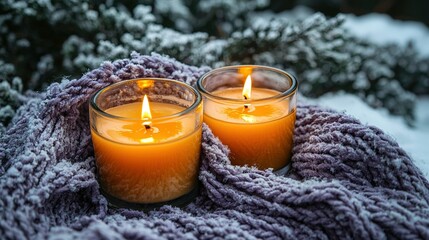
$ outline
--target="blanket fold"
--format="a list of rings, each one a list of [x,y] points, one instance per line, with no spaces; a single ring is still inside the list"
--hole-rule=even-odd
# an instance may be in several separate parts
[[[227,148],[213,135],[208,127],[204,125],[199,179],[201,183],[199,195],[194,201],[184,208],[165,206],[147,213],[135,210],[110,208],[100,192],[95,176],[95,165],[88,118],[88,100],[92,94],[103,87],[121,80],[144,77],[172,78],[193,85],[209,68],[188,66],[172,59],[155,54],[145,56],[133,53],[131,58],[106,63],[77,79],[52,84],[45,92],[33,96],[28,103],[20,108],[0,140],[0,238],[11,239],[39,238],[56,239],[147,239],[286,239],[429,239],[429,183],[407,154],[394,140],[377,128],[364,125],[352,117],[329,110],[303,104],[298,105],[291,170],[284,176],[277,176],[269,170],[263,171],[253,168],[230,165]]]

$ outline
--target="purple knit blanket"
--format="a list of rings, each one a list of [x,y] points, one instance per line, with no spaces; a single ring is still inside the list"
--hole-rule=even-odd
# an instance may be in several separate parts
[[[227,150],[208,128],[204,126],[201,159],[202,163],[199,176],[201,187],[197,198],[190,204],[183,208],[168,206],[146,213],[141,211],[110,208],[100,192],[95,176],[95,166],[88,119],[88,100],[91,94],[105,86],[126,79],[144,77],[157,77],[177,79],[192,85],[208,68],[191,67],[160,55],[144,56],[133,54],[131,58],[107,63],[77,79],[53,84],[44,92],[32,97],[27,104],[20,108],[6,132],[0,139],[0,239],[213,239],[429,239],[429,183],[402,148],[393,140],[377,128],[364,125],[352,117],[332,111],[302,104],[298,105],[291,171],[285,176],[276,176],[270,171],[262,171],[252,168],[232,166],[227,156]]]

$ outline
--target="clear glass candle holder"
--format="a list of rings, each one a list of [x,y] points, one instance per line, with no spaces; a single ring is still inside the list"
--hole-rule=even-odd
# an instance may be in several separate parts
[[[196,195],[202,130],[203,114],[202,99],[200,93],[187,84],[173,80],[151,78],[153,79],[135,79],[122,81],[102,89],[93,95],[89,102],[90,124],[97,169],[97,176],[102,192],[112,206],[139,209],[150,209],[167,204],[179,206],[187,203]],[[146,95],[147,105],[143,104]]]
[[[287,72],[272,67],[249,65],[231,66],[215,69],[202,76],[197,83],[198,90],[202,93],[204,105],[204,122],[210,127],[213,132],[230,150],[229,157],[233,165],[242,165],[255,166],[261,169],[272,168],[278,174],[285,174],[289,167],[293,143],[293,136],[296,114],[296,96],[298,85],[296,78]]]

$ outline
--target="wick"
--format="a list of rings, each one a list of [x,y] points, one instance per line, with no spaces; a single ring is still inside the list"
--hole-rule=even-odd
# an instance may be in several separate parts
[[[146,130],[152,129],[151,128],[151,121],[146,121],[144,122],[143,123],[143,124]]]
[[[244,104],[244,108],[248,109],[250,104]],[[243,95],[244,99],[247,100],[249,99],[245,96],[247,95]]]

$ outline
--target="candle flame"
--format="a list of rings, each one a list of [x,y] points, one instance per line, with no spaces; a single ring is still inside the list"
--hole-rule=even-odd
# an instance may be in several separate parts
[[[246,100],[251,98],[251,94],[252,82],[250,75],[248,75],[245,82],[242,93],[243,96]]]
[[[152,117],[150,109],[149,102],[147,96],[148,95],[144,95],[144,97],[142,105],[141,119],[145,121],[149,121],[153,118]]]

